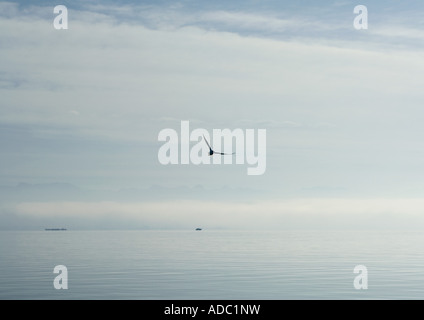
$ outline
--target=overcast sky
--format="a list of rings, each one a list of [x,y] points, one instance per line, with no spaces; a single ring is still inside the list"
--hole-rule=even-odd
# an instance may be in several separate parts
[[[424,118],[424,3],[420,1],[318,1],[128,1],[0,2],[0,229],[38,228],[62,226],[73,228],[192,228],[200,225],[206,228],[244,227],[281,228],[424,227],[424,131],[422,122]],[[180,131],[180,122],[190,120],[190,129],[203,128],[212,133],[213,129],[267,129],[267,165],[265,175],[247,176],[247,165],[160,165],[158,133],[165,127]],[[58,3],[68,7],[68,30],[55,30],[53,9]],[[355,6],[360,4],[368,7],[368,30],[356,30],[353,25]]]

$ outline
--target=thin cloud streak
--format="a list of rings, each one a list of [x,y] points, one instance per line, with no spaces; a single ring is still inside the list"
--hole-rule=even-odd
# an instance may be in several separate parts
[[[81,222],[95,220],[99,221],[100,227],[103,219],[110,220],[117,219],[154,228],[189,228],[194,225],[201,225],[206,228],[224,228],[247,229],[251,228],[282,229],[291,226],[322,229],[331,228],[394,228],[408,228],[412,229],[424,226],[424,199],[416,198],[409,199],[405,198],[392,199],[384,198],[369,199],[361,198],[304,198],[275,201],[251,202],[225,202],[189,201],[176,201],[133,203],[101,202],[47,202],[41,203],[35,202],[18,204],[12,210],[16,215],[34,218],[67,219],[71,218]]]

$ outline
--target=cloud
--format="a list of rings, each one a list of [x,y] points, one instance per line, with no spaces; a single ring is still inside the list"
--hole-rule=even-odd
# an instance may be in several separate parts
[[[391,25],[379,26],[371,29],[370,32],[374,35],[381,37],[392,38],[403,39],[424,40],[424,30],[412,27],[408,27],[400,25],[396,26],[392,24]]]
[[[110,12],[105,17],[89,21],[81,16],[95,14],[81,9],[72,16],[72,27],[66,33],[53,29],[51,22],[34,16],[31,21],[21,20],[16,16],[1,22],[1,37],[12,44],[3,50],[0,56],[5,63],[0,66],[8,74],[26,81],[15,88],[14,82],[7,81],[3,86],[7,88],[2,94],[6,106],[1,117],[10,121],[44,121],[69,124],[71,120],[57,110],[62,107],[68,110],[84,110],[85,117],[78,124],[93,132],[96,128],[105,134],[118,125],[120,134],[136,126],[127,124],[140,116],[180,118],[178,110],[182,108],[193,117],[199,119],[218,120],[221,116],[213,116],[219,111],[226,110],[230,117],[235,118],[243,110],[245,118],[256,118],[257,110],[266,106],[291,102],[291,107],[282,106],[280,111],[287,111],[291,123],[278,120],[284,127],[301,123],[293,115],[298,106],[292,102],[307,91],[303,104],[312,111],[311,103],[321,104],[323,100],[341,98],[347,93],[347,98],[353,98],[351,88],[382,93],[389,87],[401,94],[408,94],[421,84],[420,80],[413,89],[395,76],[404,70],[410,70],[416,66],[419,59],[416,55],[401,52],[393,60],[393,55],[382,52],[372,52],[366,45],[361,49],[344,49],[323,44],[298,41],[284,41],[262,38],[259,34],[254,37],[241,37],[230,27],[226,30],[205,31],[201,26],[193,26],[170,30],[150,29],[142,24],[112,23],[108,19]],[[272,17],[247,13],[207,12],[203,15],[210,20],[245,21],[249,24],[271,28],[275,23]],[[421,69],[409,73],[411,78],[420,79]],[[25,58],[21,52],[29,52],[31,59]],[[31,107],[24,97],[32,96]],[[16,114],[18,107],[26,111]],[[265,21],[270,21],[271,26],[266,26]],[[324,119],[316,122],[332,122]],[[60,99],[61,104],[54,103]]]
[[[24,21],[14,20],[3,21],[1,30],[10,30],[7,38],[20,39],[1,53],[3,71],[16,74],[26,81],[17,88],[5,90],[2,94],[6,106],[3,110],[3,119],[13,121],[51,122],[69,125],[71,120],[57,109],[73,110],[77,107],[84,111],[85,117],[77,124],[92,132],[96,129],[107,135],[111,128],[116,128],[120,135],[135,127],[134,119],[144,116],[180,118],[179,109],[183,109],[194,118],[216,120],[220,119],[219,112],[225,110],[230,118],[238,118],[242,107],[246,117],[255,119],[259,108],[275,104],[291,104],[291,108],[283,106],[277,114],[286,111],[291,122],[300,123],[294,116],[296,111],[307,107],[313,113],[310,103],[320,104],[329,97],[334,100],[348,94],[349,99],[353,98],[352,90],[382,93],[389,87],[401,94],[407,94],[422,84],[420,80],[412,88],[396,76],[402,69],[409,70],[417,65],[418,56],[401,52],[394,61],[392,54],[337,48],[323,45],[281,41],[249,37],[245,38],[233,33],[212,31],[206,32],[197,26],[173,31],[159,30],[150,30],[141,25],[111,24],[106,21],[91,23],[78,19],[78,15],[74,18],[72,29],[65,35],[43,20]],[[421,79],[419,68],[410,73],[410,79]],[[304,108],[294,107],[294,100],[302,96]],[[25,59],[21,52],[31,52],[31,59]],[[32,96],[32,104],[28,104],[27,96]],[[15,113],[18,108],[23,108],[24,112]],[[134,134],[129,131],[128,138]]]
[[[230,6],[226,9],[221,9],[192,7],[186,4],[136,5],[113,5],[93,4],[81,3],[80,14],[88,17],[87,12],[93,15],[92,21],[97,21],[93,18],[98,15],[105,21],[135,25],[143,25],[153,30],[176,31],[189,27],[194,27],[209,31],[227,32],[241,35],[280,40],[301,41],[313,43],[319,43],[339,47],[362,48],[367,47],[372,50],[382,46],[397,48],[399,44],[399,39],[422,39],[421,27],[411,24],[411,19],[405,17],[414,16],[414,19],[419,19],[415,11],[408,11],[408,7],[392,6],[379,7],[380,5],[375,6],[372,11],[371,27],[364,34],[353,29],[352,24],[355,15],[352,14],[353,5],[345,0],[328,5],[312,5],[304,6],[300,9],[296,7],[286,7],[282,10],[271,10],[258,7],[253,10],[247,6],[244,11]],[[410,42],[406,45],[413,48],[421,45]]]
[[[13,184],[22,181],[36,182],[63,181],[84,187],[99,183],[122,187],[179,184],[183,179],[189,186],[206,182],[210,185],[253,186],[294,193],[302,188],[318,185],[342,186],[353,192],[383,192],[389,187],[404,194],[419,194],[423,179],[419,174],[419,146],[422,139],[422,107],[423,67],[420,49],[391,46],[389,51],[382,43],[393,44],[393,38],[383,36],[377,43],[370,32],[349,38],[353,33],[341,33],[336,36],[323,31],[318,38],[314,32],[326,29],[314,25],[315,18],[301,11],[289,18],[260,10],[232,11],[154,6],[150,8],[127,6],[114,14],[114,5],[97,10],[81,4],[70,9],[70,30],[54,30],[52,7],[29,6],[22,10],[15,5],[1,3],[6,9],[0,21],[0,40],[6,44],[0,52],[0,94],[2,98],[1,124],[8,128],[1,139],[3,165],[1,169],[2,178]],[[210,129],[244,125],[256,128],[267,127],[267,145],[270,149],[267,176],[257,180],[246,180],[229,167],[163,167],[157,163],[158,132],[166,127],[178,127],[179,120],[198,119],[196,125]],[[296,28],[291,22],[300,22],[289,39],[269,36],[281,28]],[[334,26],[334,20],[324,20],[326,25]],[[389,182],[401,176],[400,184]]]
[[[294,121],[286,120],[281,121],[271,120],[260,120],[242,119],[236,122],[236,124],[243,127],[264,128],[297,128],[302,126],[302,124]]]
[[[19,14],[18,5],[17,3],[9,2],[0,2],[0,12],[1,16],[6,18],[9,17],[13,17]]]
[[[207,12],[202,14],[198,17],[198,21],[203,22],[209,22],[218,23],[220,27],[224,26],[233,30],[242,30],[268,32],[278,33],[287,32],[287,29],[292,29],[294,25],[296,27],[310,25],[316,26],[316,23],[296,20],[297,19],[282,19],[267,15],[247,13],[243,12],[214,11],[212,12]]]
[[[98,221],[98,229],[103,227],[102,221],[124,221],[153,228],[190,228],[194,226],[202,226],[206,228],[252,229],[256,228],[273,229],[297,228],[320,229],[344,228],[349,229],[375,229],[420,228],[424,226],[424,199],[417,198],[413,199],[400,198],[396,199],[380,198],[369,199],[363,198],[303,198],[272,201],[250,202],[171,201],[134,203],[100,202],[62,202],[44,203],[40,202],[22,203],[15,206],[14,213],[19,216],[48,219],[58,221],[62,218],[78,220],[82,223],[94,220]]]

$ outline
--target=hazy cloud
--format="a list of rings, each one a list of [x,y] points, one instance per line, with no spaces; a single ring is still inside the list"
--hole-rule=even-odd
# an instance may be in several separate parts
[[[125,220],[140,226],[148,226],[152,228],[189,228],[200,226],[205,228],[252,229],[256,228],[275,229],[293,227],[311,229],[339,228],[346,229],[360,229],[387,228],[391,229],[406,228],[418,228],[424,225],[424,199],[392,199],[388,198],[372,199],[329,198],[325,199],[307,198],[261,202],[248,201],[244,202],[175,201],[161,202],[126,203],[106,202],[87,203],[75,202],[22,203],[15,206],[14,214],[40,218],[51,218],[59,221],[63,218],[71,218],[77,220]]]
[[[95,198],[71,192],[73,198],[65,198],[66,192],[50,198],[43,192],[34,192],[32,198],[20,198],[21,188],[11,189],[18,206],[5,208],[8,216],[43,217],[43,211],[71,217],[100,216],[103,209],[115,223],[120,211],[128,218],[158,226],[162,223],[188,225],[192,219],[200,217],[211,225],[260,225],[262,220],[254,215],[254,210],[265,214],[264,226],[270,225],[273,218],[286,223],[285,217],[291,217],[300,224],[303,209],[313,224],[321,225],[319,216],[355,222],[356,215],[366,218],[367,213],[393,221],[401,217],[402,206],[408,215],[403,222],[419,221],[424,175],[422,167],[424,133],[422,129],[424,69],[421,40],[423,36],[421,22],[408,17],[418,17],[419,10],[411,8],[399,12],[397,3],[383,11],[376,10],[388,4],[381,2],[374,4],[369,30],[358,32],[352,28],[353,10],[346,2],[284,6],[277,2],[270,7],[260,3],[248,4],[236,10],[226,3],[213,3],[199,7],[186,2],[119,6],[105,3],[76,1],[69,6],[70,30],[55,30],[52,25],[54,14],[51,6],[22,3],[0,2],[0,97],[0,145],[2,152],[0,177],[4,186],[15,186],[21,181],[38,185],[57,182],[75,185],[78,190],[96,190]],[[247,178],[245,169],[235,166],[162,166],[157,162],[158,132],[165,128],[179,129],[181,120],[189,120],[194,128],[267,128],[267,175]],[[153,185],[175,189],[175,194],[194,193],[193,199],[180,205],[170,193],[149,193],[138,203],[133,203],[138,195],[115,197],[109,190],[147,190]],[[363,197],[361,201],[320,199],[288,202],[275,199],[306,196],[335,197]],[[200,184],[208,191],[230,186],[223,200],[218,192],[214,199],[207,199],[208,193],[189,189]],[[266,191],[267,202],[263,203],[262,194],[244,193],[241,188]],[[252,205],[235,203],[241,196],[252,200]],[[345,206],[350,214],[336,215]],[[197,216],[196,210],[208,213]]]

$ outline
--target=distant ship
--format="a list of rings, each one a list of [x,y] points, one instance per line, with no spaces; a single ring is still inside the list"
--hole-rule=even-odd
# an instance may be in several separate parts
[[[197,231],[201,231],[203,229],[199,228],[194,229]]]
[[[62,228],[46,228],[45,231],[65,231],[68,229]]]

